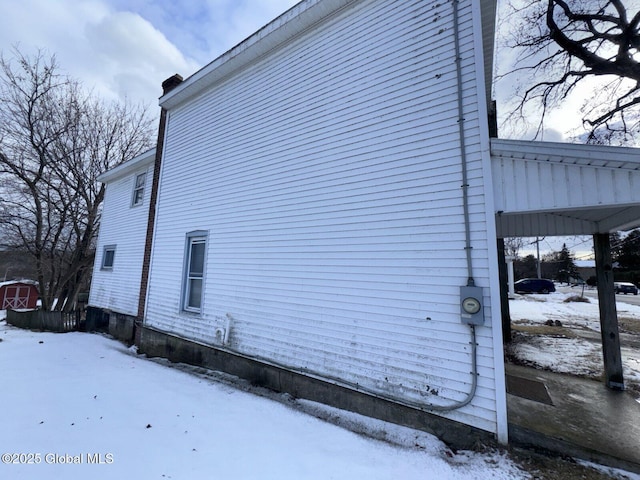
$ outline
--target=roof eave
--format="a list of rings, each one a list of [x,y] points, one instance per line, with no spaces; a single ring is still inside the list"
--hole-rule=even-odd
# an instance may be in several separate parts
[[[305,0],[297,4],[237,45],[217,58],[187,79],[183,83],[160,98],[159,103],[164,108],[169,109],[196,95],[208,87],[231,75],[235,72],[254,62],[276,48],[290,41],[326,17],[334,14],[358,0]]]
[[[166,109],[171,109],[197,95],[208,87],[221,81],[266,55],[270,52],[294,39],[321,21],[358,2],[358,0],[303,0],[237,45],[204,67],[159,99],[159,105]],[[485,81],[489,98],[492,82],[492,71],[495,28],[496,0],[480,0],[485,69]]]
[[[156,149],[155,147],[103,173],[97,177],[97,180],[102,183],[107,183],[127,175],[153,162],[155,158]]]

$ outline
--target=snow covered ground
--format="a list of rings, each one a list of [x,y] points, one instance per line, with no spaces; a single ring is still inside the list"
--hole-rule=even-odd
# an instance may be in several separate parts
[[[452,452],[432,435],[336,410],[330,413],[390,441],[375,440],[301,412],[298,403],[279,395],[279,401],[252,393],[220,376],[189,367],[177,368],[139,356],[118,342],[101,335],[78,333],[55,334],[20,330],[0,322],[0,360],[2,384],[0,391],[0,478],[5,479],[217,479],[405,479],[514,479],[531,478],[502,453]],[[307,408],[327,409],[305,403]]]
[[[57,334],[26,331],[6,325],[0,310],[0,360],[2,384],[0,400],[0,478],[23,479],[108,479],[117,478],[164,479],[368,479],[518,479],[533,478],[502,452],[453,452],[437,439],[425,433],[281,395],[264,393],[234,378],[192,367],[172,365],[165,361],[147,359],[106,336],[80,333]],[[602,368],[597,299],[587,303],[564,303],[565,298],[578,293],[562,287],[556,294],[519,296],[510,302],[512,320],[518,337],[511,354],[537,367],[598,377]],[[622,347],[626,381],[640,385],[640,348]],[[640,328],[640,306],[618,304],[619,316],[635,329],[636,320]],[[549,320],[560,320],[562,327],[548,327],[542,332],[535,331]],[[640,478],[625,472],[616,475],[605,469],[614,478]],[[308,412],[327,418],[346,428],[320,420]]]
[[[603,368],[598,301],[593,295],[588,296],[589,303],[577,302],[564,302],[567,298],[582,294],[581,288],[559,287],[557,292],[547,295],[518,295],[509,302],[514,335],[514,342],[509,351],[511,357],[526,364],[562,373],[570,373],[587,377],[600,378]],[[619,299],[616,304],[622,332],[621,349],[625,382],[632,391],[640,392],[640,306],[625,303]],[[548,320],[559,321],[562,325],[539,330]]]

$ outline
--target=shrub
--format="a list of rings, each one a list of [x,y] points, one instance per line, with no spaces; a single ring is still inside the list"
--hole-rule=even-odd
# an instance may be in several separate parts
[[[563,301],[564,303],[579,302],[586,303],[590,303],[590,299],[589,298],[577,295],[573,295],[573,296],[568,297]]]

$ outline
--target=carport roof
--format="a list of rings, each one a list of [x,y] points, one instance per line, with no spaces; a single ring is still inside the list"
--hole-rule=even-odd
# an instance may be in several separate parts
[[[640,149],[634,148],[496,139],[491,139],[491,158],[497,231],[498,237],[550,235],[582,235],[631,229],[640,226]]]

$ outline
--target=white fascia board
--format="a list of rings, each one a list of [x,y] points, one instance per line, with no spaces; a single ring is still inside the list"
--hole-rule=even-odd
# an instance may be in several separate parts
[[[521,159],[562,163],[567,163],[576,165],[640,170],[640,148],[607,146],[586,144],[575,144],[567,143],[501,139],[491,138],[491,157],[521,158]]]
[[[488,298],[491,309],[490,326],[493,352],[496,428],[495,434],[501,444],[508,444],[508,422],[504,359],[502,354],[503,344],[500,297],[490,292],[500,292],[499,265],[497,249],[488,247],[487,251],[490,272],[488,290]],[[487,36],[488,22],[493,34],[495,11],[495,0],[483,0],[478,3],[472,2],[474,26],[475,63],[479,114],[480,118],[488,118],[488,108],[490,100],[492,59],[493,55],[493,36]],[[480,122],[480,139],[482,151],[482,161],[487,237],[488,245],[496,245],[497,235],[493,190],[493,183],[489,131],[488,122]],[[486,105],[482,101],[482,93],[485,93]]]
[[[109,170],[98,176],[97,180],[102,183],[107,183],[127,175],[153,162],[155,158],[156,147],[143,153],[123,163],[116,167]]]
[[[495,42],[495,35],[496,13],[497,9],[496,0],[480,0],[479,4],[481,19],[482,40],[483,50],[484,72],[486,99],[488,106],[492,98],[493,71]],[[474,3],[474,12],[476,6]]]

